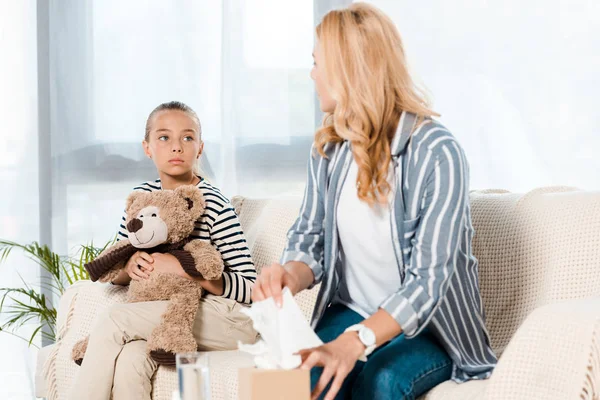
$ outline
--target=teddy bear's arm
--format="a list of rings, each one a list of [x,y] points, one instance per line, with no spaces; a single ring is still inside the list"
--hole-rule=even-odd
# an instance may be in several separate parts
[[[221,255],[212,244],[206,241],[196,239],[191,241],[184,246],[183,250],[175,250],[171,252],[178,260],[188,275],[196,277],[201,277],[208,280],[214,280],[220,278],[224,268],[224,264]]]
[[[137,250],[134,246],[130,244],[129,240],[125,239],[118,242],[103,251],[96,259],[84,265],[89,274],[92,281],[97,281],[106,282],[110,281],[116,277],[127,261]]]

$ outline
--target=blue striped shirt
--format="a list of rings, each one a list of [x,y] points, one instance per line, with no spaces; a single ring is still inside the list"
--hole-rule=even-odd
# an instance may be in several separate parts
[[[223,195],[219,189],[213,186],[202,178],[197,187],[202,191],[206,206],[204,214],[196,221],[194,230],[189,238],[202,240],[212,243],[222,255],[225,267],[223,274],[224,296],[246,304],[251,303],[251,291],[256,279],[256,271],[238,217],[228,199]],[[145,182],[135,187],[134,191],[152,192],[163,189],[159,178],[158,180]],[[117,239],[124,239],[128,237],[125,225],[126,213],[124,213],[118,232]]]
[[[395,255],[401,278],[401,286],[378,306],[385,310],[398,322],[407,338],[413,337],[427,327],[434,333],[454,361],[452,380],[458,382],[489,377],[496,363],[497,359],[490,346],[478,281],[478,262],[472,252],[472,239],[474,232],[471,222],[468,183],[468,166],[463,150],[449,131],[435,120],[427,118],[418,124],[415,114],[403,112],[391,148],[394,171],[394,184],[392,188],[391,227]],[[336,271],[340,266],[336,215],[337,205],[352,157],[351,145],[345,141],[337,144],[330,144],[325,147],[326,157],[320,156],[313,147],[308,166],[308,180],[299,216],[288,233],[288,240],[280,262],[299,261],[306,263],[313,271],[316,283],[322,283],[311,321],[314,328],[338,290],[340,276]]]

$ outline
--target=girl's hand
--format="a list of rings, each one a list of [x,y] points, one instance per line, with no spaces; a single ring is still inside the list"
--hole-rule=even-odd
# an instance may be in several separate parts
[[[132,255],[128,261],[125,267],[128,276],[133,280],[137,280],[146,279],[149,277],[149,273],[152,272],[153,268],[152,264],[154,261],[152,256],[145,252],[138,251]]]
[[[358,359],[365,352],[365,347],[358,337],[357,332],[348,332],[342,334],[335,340],[315,348],[302,350],[298,353],[302,358],[303,363],[300,368],[309,370],[315,366],[319,366],[323,367],[323,371],[317,384],[312,394],[312,400],[317,399],[333,378],[333,381],[325,397],[325,400],[333,400],[339,391],[344,380],[354,367]]]
[[[178,275],[190,280],[194,279],[188,275],[184,270],[177,258],[171,254],[154,253],[151,255],[154,260],[152,264],[153,270],[155,272],[168,273]]]
[[[263,267],[259,276],[257,279],[253,288],[251,297],[253,302],[260,301],[270,297],[273,297],[277,305],[281,306],[282,300],[282,289],[287,286],[291,290],[293,295],[297,294],[299,284],[298,279],[280,264],[278,263],[274,263],[269,266]]]

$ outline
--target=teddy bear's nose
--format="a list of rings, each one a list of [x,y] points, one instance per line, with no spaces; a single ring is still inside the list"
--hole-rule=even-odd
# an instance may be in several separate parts
[[[140,219],[136,218],[135,218],[128,222],[127,226],[127,230],[132,233],[134,233],[141,229],[143,227],[143,223]]]

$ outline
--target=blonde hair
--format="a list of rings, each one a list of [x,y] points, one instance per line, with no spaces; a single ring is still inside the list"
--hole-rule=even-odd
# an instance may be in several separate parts
[[[337,143],[347,140],[351,142],[353,154],[358,167],[357,187],[359,199],[372,206],[375,202],[385,202],[391,189],[387,181],[391,155],[390,147],[402,111],[415,113],[421,122],[425,117],[438,116],[429,106],[425,93],[416,87],[409,73],[401,38],[391,19],[375,7],[364,3],[356,3],[344,9],[334,10],[326,15],[316,29],[316,34],[324,56],[324,69],[330,95],[337,102],[333,112],[325,114],[322,125],[315,134],[316,150],[325,157],[324,148],[327,143]]]
[[[198,136],[201,143],[202,141],[202,130],[199,118],[195,111],[185,103],[178,101],[172,101],[163,103],[156,107],[150,114],[147,119],[145,129],[145,134],[144,141],[149,142],[153,119],[159,113],[163,111],[179,111],[183,112],[191,119],[192,119],[197,126],[198,130]],[[193,173],[196,175],[203,175],[198,161],[196,161],[193,166]]]

